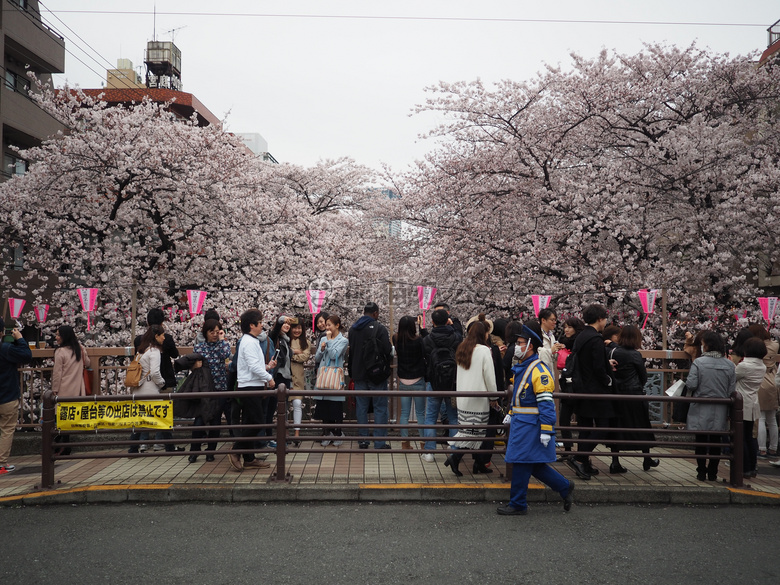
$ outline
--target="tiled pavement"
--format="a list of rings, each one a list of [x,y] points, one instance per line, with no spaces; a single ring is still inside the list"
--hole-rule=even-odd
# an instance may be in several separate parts
[[[161,453],[134,458],[124,457],[124,450],[103,451],[98,453],[117,454],[117,458],[95,458],[57,461],[55,469],[56,486],[52,489],[41,489],[41,456],[22,456],[12,458],[17,471],[0,477],[0,504],[9,505],[44,503],[211,500],[216,501],[314,500],[330,499],[339,500],[505,500],[510,489],[501,455],[493,456],[493,474],[471,474],[471,458],[467,455],[461,464],[462,477],[456,477],[444,464],[446,453],[439,449],[434,463],[422,462],[418,451],[390,453],[370,450],[352,453],[344,452],[349,443],[340,448],[330,446],[322,453],[287,453],[287,481],[275,481],[275,454],[268,455],[269,468],[236,472],[230,466],[226,456],[217,454],[216,462],[206,463],[204,455],[194,464],[189,463],[186,456],[168,456]],[[719,482],[697,482],[694,459],[662,458],[660,467],[643,472],[641,457],[622,457],[621,462],[630,471],[620,475],[609,475],[609,455],[592,459],[601,473],[587,482],[576,479],[573,472],[563,463],[554,464],[560,472],[577,482],[577,502],[693,503],[710,504],[749,503],[780,505],[780,468],[771,467],[766,460],[759,460],[759,474],[739,489],[727,485],[729,469],[721,463]],[[529,499],[555,501],[559,496],[533,483]],[[657,454],[685,453],[668,449],[656,449]],[[303,441],[301,449],[316,448],[312,442]],[[398,449],[401,443],[391,442]]]

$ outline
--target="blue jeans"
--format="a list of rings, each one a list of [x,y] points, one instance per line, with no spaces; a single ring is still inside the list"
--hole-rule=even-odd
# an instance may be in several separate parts
[[[387,424],[388,420],[388,397],[376,396],[373,397],[356,395],[356,415],[358,424],[364,425],[368,425],[368,414],[369,402],[373,399],[374,417],[375,424]],[[356,392],[360,390],[381,391],[388,391],[387,380],[380,384],[373,384],[367,381],[355,381],[354,383]],[[369,428],[359,428],[360,443],[369,443],[362,438],[369,436]],[[374,429],[374,437],[387,437],[387,428]],[[374,448],[382,448],[386,445],[386,441],[374,441]]]
[[[401,396],[401,408],[400,425],[408,425],[410,415],[412,402],[414,402],[418,425],[425,425],[426,411],[426,397],[422,396],[415,397],[405,396]],[[425,383],[423,379],[413,384],[409,385],[399,382],[399,389],[402,391],[425,391]],[[409,437],[409,429],[400,428],[400,437]]]
[[[527,495],[529,479],[532,475],[558,493],[564,498],[568,495],[569,488],[571,484],[568,480],[552,467],[545,463],[512,463],[511,498],[509,502],[510,506],[517,509],[527,509]]]
[[[450,424],[457,424],[457,408],[452,406],[450,398],[434,397],[428,397],[425,421],[425,425],[433,425],[437,422],[442,405],[446,410]],[[428,428],[424,430],[424,436],[430,438],[436,436],[436,429],[432,428]],[[436,441],[426,441],[424,448],[427,450],[436,450]],[[450,437],[454,436],[458,430],[455,429],[448,429]],[[431,383],[426,383],[426,391],[432,391]]]

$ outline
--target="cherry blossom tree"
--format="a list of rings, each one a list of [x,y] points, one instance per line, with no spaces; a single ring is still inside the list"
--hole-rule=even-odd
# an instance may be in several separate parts
[[[758,266],[777,262],[780,239],[778,221],[778,102],[780,79],[766,68],[757,69],[749,56],[732,58],[693,47],[685,49],[652,45],[634,56],[603,52],[592,60],[573,55],[571,69],[550,68],[531,81],[504,81],[489,89],[481,81],[438,84],[418,111],[435,112],[447,120],[429,135],[439,144],[413,171],[394,177],[394,188],[401,196],[387,213],[410,225],[408,278],[436,282],[442,290],[463,288],[464,281],[480,292],[475,304],[504,311],[529,310],[531,293],[552,294],[557,307],[575,307],[596,300],[636,311],[640,307],[634,292],[640,288],[668,288],[670,307],[690,313],[708,306],[755,306]]]
[[[68,89],[56,92],[44,88],[38,103],[63,123],[68,130],[39,146],[20,153],[32,164],[29,172],[0,185],[3,249],[24,246],[28,280],[14,283],[14,292],[32,299],[49,299],[52,305],[73,308],[60,319],[71,320],[80,313],[75,288],[82,286],[101,289],[94,334],[100,343],[129,343],[129,311],[134,285],[138,291],[140,322],[149,307],[164,306],[175,318],[186,305],[186,288],[208,290],[207,307],[215,306],[232,322],[243,309],[258,305],[271,315],[305,309],[305,289],[317,278],[374,280],[385,277],[386,266],[360,251],[372,249],[381,238],[366,211],[377,196],[376,179],[370,171],[348,160],[324,161],[311,169],[264,163],[249,153],[238,139],[215,126],[198,127],[194,120],[177,120],[163,105],[146,101],[127,107],[108,107],[102,102]],[[334,287],[328,299],[337,304],[347,290]],[[173,329],[192,329],[192,322],[186,318]],[[3,275],[5,289],[12,285],[7,273]]]

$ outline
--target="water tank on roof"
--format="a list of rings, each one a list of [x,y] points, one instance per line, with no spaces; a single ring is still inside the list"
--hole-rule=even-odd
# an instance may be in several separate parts
[[[149,41],[145,52],[146,78],[146,85],[150,88],[162,88],[178,90],[182,90],[181,75],[181,52],[172,41]]]

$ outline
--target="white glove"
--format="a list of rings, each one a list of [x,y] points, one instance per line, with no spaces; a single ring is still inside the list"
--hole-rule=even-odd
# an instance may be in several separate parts
[[[547,448],[549,444],[551,439],[551,435],[547,434],[541,434],[540,437],[540,441],[545,448]]]
[[[508,414],[504,417],[502,425],[503,424],[506,425],[510,424],[511,420],[511,416],[512,415]]]

